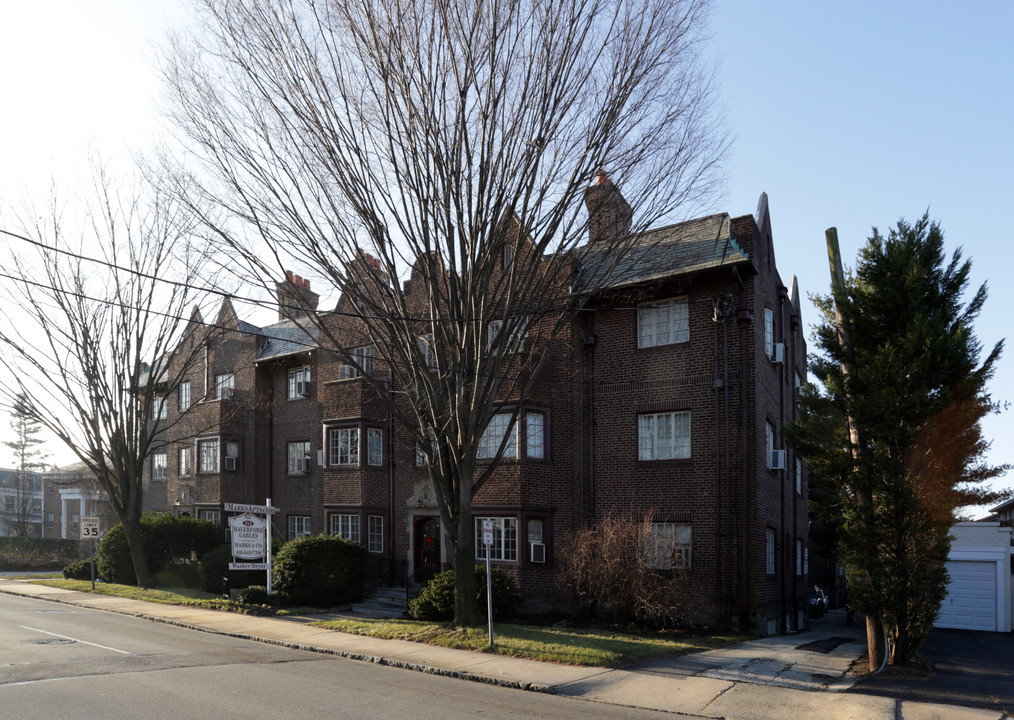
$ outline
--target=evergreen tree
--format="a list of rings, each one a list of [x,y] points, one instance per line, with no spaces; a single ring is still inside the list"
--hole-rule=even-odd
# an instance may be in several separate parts
[[[47,455],[39,446],[45,442],[39,435],[42,429],[40,423],[32,419],[24,397],[18,396],[12,405],[10,426],[16,439],[2,443],[14,453],[15,468],[12,480],[14,485],[10,490],[13,504],[6,507],[4,514],[10,534],[19,537],[27,537],[31,534],[33,514],[42,512],[41,482],[36,474],[45,468],[44,460]],[[38,534],[42,535],[41,515]]]
[[[982,348],[972,328],[988,294],[984,284],[963,304],[971,266],[958,249],[946,262],[941,228],[926,215],[912,225],[901,220],[885,239],[875,228],[841,290],[815,299],[823,317],[815,333],[820,354],[810,359],[810,368],[822,388],[811,388],[804,396],[800,418],[788,433],[809,464],[814,515],[838,528],[838,555],[848,577],[850,607],[884,621],[891,641],[891,661],[900,662],[910,658],[926,638],[945,595],[948,578],[944,564],[951,548],[948,531],[960,506],[995,502],[1003,496],[983,485],[1008,469],[987,464],[980,420],[994,409],[986,388],[1004,344],[999,341],[980,363]],[[843,349],[836,310],[850,331],[850,353]],[[850,435],[848,421],[859,431]]]

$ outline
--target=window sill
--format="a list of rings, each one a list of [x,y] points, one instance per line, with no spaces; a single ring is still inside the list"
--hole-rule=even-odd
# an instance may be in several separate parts
[[[636,464],[645,466],[662,465],[686,465],[691,463],[692,457],[686,458],[656,459],[638,459]]]

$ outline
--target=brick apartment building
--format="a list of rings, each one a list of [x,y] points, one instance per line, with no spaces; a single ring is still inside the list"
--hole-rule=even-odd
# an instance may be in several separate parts
[[[101,527],[107,529],[117,522],[105,494],[98,486],[94,476],[80,463],[41,472],[30,472],[26,480],[20,480],[16,470],[0,469],[0,536],[17,534],[19,523],[27,523],[28,536],[52,539],[69,539],[76,540],[80,538],[80,515],[92,515],[101,517]]]
[[[698,620],[715,626],[750,626],[768,634],[803,626],[807,613],[807,488],[804,463],[783,444],[781,426],[795,418],[797,393],[807,376],[796,279],[786,289],[776,268],[767,200],[763,195],[756,216],[715,215],[644,232],[622,267],[609,269],[607,288],[554,340],[534,391],[524,399],[509,452],[473,501],[474,522],[493,517],[497,529],[490,559],[515,576],[526,596],[552,596],[558,584],[556,561],[575,531],[612,513],[651,514],[657,540],[668,546],[665,563],[683,568]],[[204,359],[178,388],[166,388],[164,445],[151,455],[145,496],[148,510],[191,513],[224,526],[223,502],[276,504],[275,533],[288,537],[331,532],[363,544],[374,559],[401,579],[451,562],[424,464],[413,440],[392,421],[387,407],[357,372],[328,352],[313,323],[280,310],[295,303],[315,312],[319,299],[306,281],[292,274],[278,285],[280,321],[262,328],[241,321],[228,300],[208,327],[195,314],[188,342],[205,343]],[[631,210],[608,179],[587,191],[591,244],[609,223],[629,226]],[[340,337],[349,307],[344,298],[327,320]],[[363,369],[385,373],[365,344],[357,356]],[[497,440],[506,430],[497,414],[486,431]],[[591,253],[585,277],[606,272]]]

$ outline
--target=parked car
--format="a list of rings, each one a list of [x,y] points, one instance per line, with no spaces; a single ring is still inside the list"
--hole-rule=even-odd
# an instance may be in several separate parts
[[[818,618],[824,615],[828,609],[829,605],[829,601],[827,596],[819,586],[813,585],[809,591],[809,612],[811,618]]]

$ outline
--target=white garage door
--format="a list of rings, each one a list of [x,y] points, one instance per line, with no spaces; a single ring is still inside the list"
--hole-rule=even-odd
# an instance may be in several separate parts
[[[997,609],[996,562],[958,560],[945,563],[951,578],[948,590],[935,623],[936,627],[963,629],[995,631],[997,627]]]

